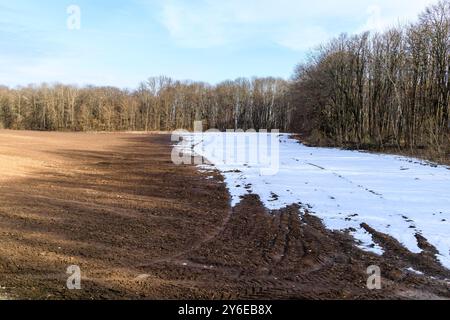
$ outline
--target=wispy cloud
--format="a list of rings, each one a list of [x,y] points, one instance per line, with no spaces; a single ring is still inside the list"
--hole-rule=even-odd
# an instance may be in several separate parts
[[[250,42],[257,45],[263,43],[274,43],[296,49],[301,49],[313,43],[313,37],[320,35],[321,40],[327,35],[326,30],[317,23],[311,25],[310,19],[306,20],[301,12],[303,8],[298,1],[286,0],[275,1],[265,0],[249,0],[245,1],[231,0],[224,2],[205,0],[186,1],[178,0],[162,1],[161,20],[172,38],[181,46],[197,48],[204,48]]]
[[[45,36],[46,32],[38,27],[40,25],[30,24],[20,20],[19,18],[25,14],[21,10],[4,5],[0,5],[1,14],[0,15],[0,48],[2,48],[0,52],[0,65],[3,70],[10,69],[16,66],[32,65],[56,53],[61,47],[56,43]]]
[[[174,41],[180,46],[198,48],[205,48],[249,42],[271,42],[295,50],[302,51],[344,31],[351,33],[367,30],[381,30],[397,23],[414,19],[423,8],[434,1],[430,0],[380,0],[376,2],[352,0],[335,1],[325,0],[320,1],[286,0],[273,1],[269,0],[229,0],[225,2],[210,0],[166,0],[161,2],[161,21]],[[340,30],[344,26],[347,30]]]
[[[100,30],[84,28],[81,32],[72,32],[68,30],[66,25],[67,13],[63,4],[57,7],[47,5],[47,9],[54,9],[58,15],[46,15],[45,7],[36,12],[34,4],[26,5],[20,3],[12,8],[6,4],[0,4],[0,55],[0,84],[5,84],[13,86],[44,82],[59,82],[79,84],[124,84],[120,76],[109,74],[99,70],[98,66],[103,62],[101,49],[95,47],[95,42],[90,39],[111,39],[119,37],[131,39],[134,34],[106,29]]]

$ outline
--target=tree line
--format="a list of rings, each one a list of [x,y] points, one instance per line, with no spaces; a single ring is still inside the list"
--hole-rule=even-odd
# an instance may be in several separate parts
[[[353,146],[361,148],[365,146],[373,146],[379,149],[388,148],[416,149],[431,148],[444,155],[450,151],[449,135],[450,71],[450,1],[445,0],[429,7],[419,16],[418,22],[393,28],[381,33],[364,33],[352,36],[342,35],[314,51],[307,62],[298,66],[294,75],[291,91],[295,107],[293,125],[294,130],[306,132],[313,141],[341,146]]]
[[[162,76],[144,82],[135,90],[125,90],[112,87],[97,87],[93,86],[79,87],[59,84],[22,87],[13,89],[0,86],[0,125],[4,128],[55,131],[166,131],[178,129],[192,129],[194,121],[203,120],[205,127],[223,130],[230,129],[275,129],[288,130],[290,119],[290,102],[288,98],[289,83],[284,79],[268,78],[238,79],[234,81],[226,81],[213,86],[205,83],[186,81],[176,81],[170,78]]]

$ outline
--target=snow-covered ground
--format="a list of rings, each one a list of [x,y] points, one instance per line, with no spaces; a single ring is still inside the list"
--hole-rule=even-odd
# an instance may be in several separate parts
[[[392,236],[414,253],[421,252],[415,236],[418,232],[441,252],[438,257],[444,266],[450,269],[450,170],[442,166],[432,166],[419,160],[396,156],[374,154],[336,149],[307,147],[290,138],[289,135],[277,135],[242,133],[232,134],[206,133],[208,134],[185,134],[183,143],[179,145],[179,150],[190,151],[207,159],[223,174],[231,195],[233,205],[238,204],[243,196],[249,193],[257,194],[268,209],[279,209],[294,204],[298,204],[323,220],[327,228],[334,230],[350,230],[354,237],[361,242],[360,248],[380,254],[384,253],[382,248],[375,245],[370,234],[361,227],[362,222],[376,230]],[[249,154],[256,153],[259,145],[276,145],[266,142],[268,137],[279,142],[279,159],[277,157],[278,147],[273,147],[271,158],[280,162],[273,173],[268,175],[262,168],[267,166],[268,161],[251,161]],[[224,140],[233,141],[234,147],[227,143],[228,149],[224,149]],[[208,170],[211,166],[201,164],[201,169]],[[230,153],[237,155],[234,160]]]

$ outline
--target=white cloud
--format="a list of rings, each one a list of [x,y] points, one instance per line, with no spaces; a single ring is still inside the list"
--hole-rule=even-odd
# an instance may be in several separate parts
[[[24,61],[20,59],[15,59],[11,57],[3,57],[0,54],[0,85],[3,84],[10,86],[37,84],[44,82],[51,83],[61,83],[81,85],[97,84],[110,85],[119,85],[125,87],[132,87],[136,84],[122,77],[111,72],[100,72],[84,66],[74,57],[53,57],[43,58],[33,61]]]
[[[377,5],[372,5],[368,7],[367,12],[369,16],[366,23],[363,27],[364,30],[383,30],[387,25],[386,19],[385,21],[382,16],[382,12],[381,8]]]
[[[201,48],[214,47],[248,42],[265,43],[272,43],[295,50],[301,51],[314,46],[333,36],[342,32],[355,33],[365,30],[378,31],[401,22],[414,20],[424,8],[436,0],[384,0],[372,1],[344,0],[340,1],[324,0],[311,1],[301,0],[230,0],[226,1],[206,0],[165,0],[160,3],[161,7],[161,20],[172,38],[177,44],[184,47]],[[347,26],[348,30],[342,30],[343,26]]]
[[[322,39],[326,31],[318,25],[310,25],[302,13],[303,8],[297,1],[287,0],[272,1],[268,0],[249,0],[245,1],[231,0],[224,2],[209,0],[191,1],[170,0],[162,2],[162,22],[173,39],[181,46],[199,48],[220,46],[245,41],[277,43],[290,48],[301,49],[307,44],[314,42],[315,34],[320,34]]]
[[[207,47],[225,44],[228,40],[224,38],[230,34],[223,29],[229,21],[226,21],[226,16],[217,11],[213,8],[201,9],[203,8],[188,8],[174,1],[167,1],[164,5],[162,13],[163,24],[167,29],[172,37],[177,41],[182,44],[189,47]]]
[[[410,23],[411,22],[416,21],[418,14],[422,12],[427,6],[437,2],[437,0],[417,0],[413,1],[399,0],[394,1],[379,1],[368,6],[366,11],[367,17],[366,23],[357,30],[357,32],[366,31],[382,31],[388,28],[396,26],[400,24]]]

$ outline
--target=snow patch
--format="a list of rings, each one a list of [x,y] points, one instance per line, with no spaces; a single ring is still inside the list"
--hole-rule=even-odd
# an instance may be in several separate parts
[[[411,268],[407,268],[406,270],[413,273],[417,275],[424,275],[424,273],[416,270],[414,268],[410,267]]]
[[[450,170],[443,166],[432,166],[425,162],[404,157],[367,153],[329,148],[311,148],[299,143],[288,135],[277,135],[280,141],[279,152],[279,171],[274,175],[262,175],[260,166],[254,164],[250,165],[244,161],[221,161],[216,154],[217,144],[210,142],[225,139],[236,141],[235,149],[240,153],[256,153],[259,145],[249,142],[253,139],[243,139],[242,135],[255,135],[246,133],[206,133],[202,134],[185,134],[180,149],[204,157],[222,173],[232,198],[232,206],[237,205],[246,194],[257,194],[268,209],[277,210],[296,203],[322,219],[326,227],[332,230],[349,231],[360,243],[360,248],[379,254],[383,254],[383,249],[374,243],[371,235],[362,228],[360,224],[365,223],[377,231],[392,236],[413,253],[421,253],[415,234],[420,234],[436,247],[440,254],[438,258],[445,267],[450,268]],[[204,170],[211,166],[204,165],[200,168]]]

